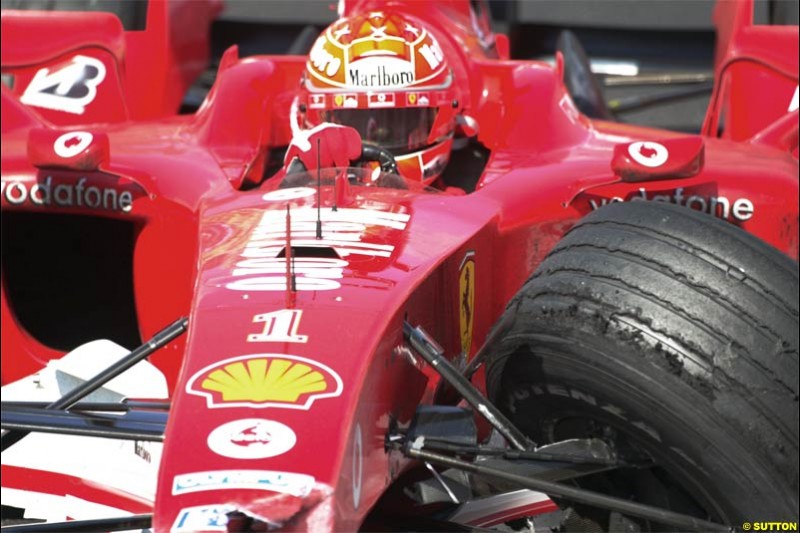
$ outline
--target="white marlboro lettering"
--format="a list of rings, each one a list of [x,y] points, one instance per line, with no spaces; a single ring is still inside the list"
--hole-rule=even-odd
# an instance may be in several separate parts
[[[738,221],[747,221],[753,217],[755,209],[752,200],[745,198],[739,198],[732,202],[729,198],[722,196],[707,196],[697,195],[685,196],[684,188],[677,188],[669,194],[655,194],[649,195],[647,189],[639,188],[638,194],[631,197],[627,201],[650,201],[673,203],[677,205],[684,205],[689,208],[715,216],[719,218],[728,220],[732,218]],[[617,196],[609,199],[589,200],[591,209],[595,210],[608,204],[626,201],[622,198]]]
[[[363,209],[340,208],[336,211],[326,209],[320,213],[322,224],[322,239],[316,239],[316,225],[318,213],[315,208],[300,208],[291,212],[291,239],[293,248],[312,247],[329,247],[334,249],[340,258],[307,257],[296,257],[293,261],[293,270],[298,291],[334,290],[342,285],[336,280],[343,279],[343,269],[349,266],[348,256],[390,257],[394,250],[394,245],[364,241],[368,228],[377,226],[395,230],[404,230],[410,217],[406,214]],[[240,254],[241,259],[236,264],[231,274],[238,279],[225,285],[227,289],[243,291],[278,291],[286,289],[286,259],[280,256],[286,245],[286,214],[282,210],[266,211],[258,226],[254,229],[246,246]]]
[[[0,181],[0,197],[11,205],[20,205],[26,202],[39,206],[100,209],[112,211],[130,212],[133,204],[133,194],[129,191],[121,191],[113,187],[103,187],[89,184],[87,177],[80,178],[76,183],[64,183],[54,184],[52,176],[48,176],[43,183],[35,183],[30,185],[22,181]]]

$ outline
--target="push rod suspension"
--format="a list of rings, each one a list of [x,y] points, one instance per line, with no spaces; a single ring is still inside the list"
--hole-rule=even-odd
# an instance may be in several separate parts
[[[104,385],[176,338],[186,331],[188,324],[188,318],[180,318],[157,333],[147,342],[136,349],[126,356],[91,379],[78,386],[54,402],[45,407],[45,409],[60,410],[68,409],[90,394]],[[0,450],[4,451],[30,433],[30,431],[21,431],[6,431],[0,438]]]

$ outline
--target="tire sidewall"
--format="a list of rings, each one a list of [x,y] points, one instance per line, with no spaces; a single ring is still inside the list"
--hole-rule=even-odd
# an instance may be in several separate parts
[[[792,509],[791,488],[774,482],[782,477],[767,456],[754,452],[752,443],[743,439],[741,432],[724,421],[713,408],[715,399],[694,388],[671,367],[669,355],[660,347],[620,324],[606,323],[599,334],[596,315],[575,316],[568,322],[555,318],[558,312],[526,324],[523,332],[513,328],[498,348],[497,355],[489,369],[488,380],[490,398],[527,434],[536,436],[536,428],[546,420],[569,415],[584,416],[600,420],[621,431],[665,468],[717,520],[733,525],[755,520],[795,520],[797,515]],[[573,307],[564,313],[576,313]]]

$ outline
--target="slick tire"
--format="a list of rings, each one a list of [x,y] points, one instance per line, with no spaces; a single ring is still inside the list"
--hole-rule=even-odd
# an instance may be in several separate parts
[[[798,521],[798,263],[733,225],[683,207],[648,202],[613,204],[587,215],[559,242],[508,306],[512,324],[487,359],[487,384],[490,397],[520,429],[540,444],[576,437],[600,437],[621,452],[635,450],[659,465],[644,488],[627,491],[627,497],[741,527],[745,521]]]

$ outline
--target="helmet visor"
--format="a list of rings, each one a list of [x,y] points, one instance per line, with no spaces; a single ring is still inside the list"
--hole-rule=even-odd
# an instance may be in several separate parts
[[[319,116],[324,121],[352,127],[358,131],[364,141],[378,145],[396,154],[401,154],[414,151],[426,146],[435,120],[438,109],[430,107],[416,107],[414,108],[352,109],[340,109],[320,111]]]

